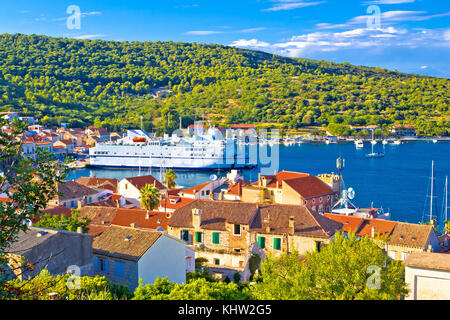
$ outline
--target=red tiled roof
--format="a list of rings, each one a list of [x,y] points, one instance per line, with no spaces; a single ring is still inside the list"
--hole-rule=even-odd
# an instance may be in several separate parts
[[[211,183],[213,182],[211,181],[204,183],[197,186],[196,186],[189,188],[181,190],[180,193],[187,194],[194,194],[198,192]]]
[[[310,175],[306,176],[306,177],[284,180],[284,182],[304,198],[307,199],[309,198],[332,194],[335,192],[322,181],[316,177]]]
[[[161,189],[165,189],[167,188],[163,185],[155,178],[151,175],[144,175],[146,176],[130,177],[125,179],[128,181],[139,190],[143,188],[145,185],[150,184],[154,184],[155,187],[161,190]]]
[[[159,205],[163,208],[171,209],[172,210],[176,210],[195,201],[195,199],[186,198],[180,197],[176,195],[169,195],[167,199],[168,200],[162,200]]]
[[[233,124],[229,127],[232,128],[255,128],[255,125],[253,124]]]
[[[231,185],[227,188],[228,192],[226,194],[232,195],[236,195],[241,196],[242,194],[242,186],[246,186],[250,184],[250,182],[240,180],[236,183]]]
[[[42,215],[49,214],[52,216],[56,215],[60,215],[63,214],[68,216],[69,218],[71,215],[71,209],[61,205],[56,205],[58,206],[49,206],[44,210],[42,211]],[[35,223],[41,220],[41,215],[36,215],[33,220],[32,222]]]
[[[359,230],[357,234],[357,236],[361,236],[361,237],[365,236],[372,237],[372,228],[374,228],[374,231],[375,235],[384,238],[388,237],[392,232],[397,222],[380,219],[364,219],[364,221]]]
[[[0,202],[4,203],[11,202],[11,199],[7,197],[0,197]]]
[[[346,232],[357,233],[360,225],[361,225],[364,219],[365,218],[350,216],[340,215],[338,214],[324,213],[324,216],[337,222],[339,222],[343,224],[343,231]]]
[[[162,229],[167,230],[167,224],[171,215],[163,212],[159,212],[149,211],[147,219],[147,211],[142,209],[134,209],[118,208],[115,216],[111,223],[111,224],[116,225],[125,226],[129,227],[131,224],[136,223],[138,228],[152,229],[155,230],[159,227],[164,228]]]

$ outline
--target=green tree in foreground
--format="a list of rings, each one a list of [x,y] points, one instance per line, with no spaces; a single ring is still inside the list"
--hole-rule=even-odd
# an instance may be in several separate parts
[[[144,285],[140,283],[139,287],[135,290],[133,299],[136,300],[249,300],[251,297],[247,289],[241,290],[239,286],[235,283],[215,282],[211,282],[202,278],[195,279],[187,283],[179,284],[169,281],[168,278],[160,279],[158,278],[154,284],[148,284]]]
[[[260,278],[252,291],[255,299],[308,300],[354,300],[358,299],[393,300],[407,294],[406,285],[404,279],[404,268],[400,261],[391,260],[374,241],[364,237],[359,239],[354,235],[349,235],[347,239],[343,234],[337,234],[333,242],[325,247],[319,252],[307,253],[303,259],[296,254],[285,254],[279,257],[268,256],[262,265]]]
[[[81,227],[83,233],[87,233],[89,230],[88,226],[91,221],[86,217],[80,218],[79,211],[71,209],[73,210],[70,216],[65,214],[58,215],[44,214],[39,221],[34,224],[34,226],[39,227],[50,228],[54,229],[65,230],[73,232],[77,232],[78,228]]]
[[[13,299],[22,300],[49,300],[49,293],[57,293],[58,299],[65,300],[115,300],[131,298],[132,294],[127,287],[114,284],[104,277],[97,276],[93,277],[84,276],[75,281],[75,277],[69,274],[53,276],[44,268],[39,275],[29,280],[22,281],[16,280],[8,281],[5,285],[6,290],[14,293]]]
[[[3,168],[3,175],[0,176],[0,192],[5,194],[11,200],[4,203],[0,203],[0,299],[5,292],[2,289],[6,279],[5,275],[1,271],[7,260],[5,255],[9,247],[17,238],[20,231],[26,231],[28,228],[27,220],[31,220],[45,209],[49,200],[54,198],[57,195],[56,184],[60,182],[64,182],[69,170],[64,164],[54,160],[52,155],[38,148],[36,151],[36,159],[30,159],[25,157],[22,152],[21,137],[24,131],[25,123],[21,123],[16,120],[12,123],[7,122],[6,120],[0,119],[0,127],[9,126],[12,131],[10,134],[0,132],[0,163]]]

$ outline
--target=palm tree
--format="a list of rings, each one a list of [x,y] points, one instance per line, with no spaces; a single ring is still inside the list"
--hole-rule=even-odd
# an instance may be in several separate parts
[[[140,191],[141,195],[140,199],[141,201],[141,207],[145,208],[147,210],[147,214],[149,213],[148,212],[153,210],[159,203],[160,197],[159,189],[154,186],[154,184],[146,184]]]
[[[170,189],[174,187],[175,187],[176,183],[175,180],[177,179],[177,175],[175,173],[172,169],[169,169],[164,175],[164,183],[165,183],[167,188]]]

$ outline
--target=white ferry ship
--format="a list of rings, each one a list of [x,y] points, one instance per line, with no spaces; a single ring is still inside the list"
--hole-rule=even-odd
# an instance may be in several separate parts
[[[196,134],[191,137],[180,137],[173,134],[170,138],[167,134],[162,138],[154,138],[141,129],[129,129],[125,137],[115,142],[97,143],[97,145],[89,150],[89,156],[90,160],[89,167],[106,168],[121,168],[126,169],[135,168],[150,169],[199,170],[242,169],[257,167],[257,159],[250,159],[248,151],[245,146],[238,145],[235,139],[222,138],[218,130],[210,129],[206,134]]]

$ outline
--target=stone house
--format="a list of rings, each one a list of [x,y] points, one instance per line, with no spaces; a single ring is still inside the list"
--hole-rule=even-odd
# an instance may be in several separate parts
[[[250,278],[249,262],[252,255],[256,254],[263,258],[268,251],[277,253],[286,252],[291,253],[295,249],[302,253],[320,248],[321,243],[328,243],[332,238],[336,230],[340,229],[342,225],[317,214],[310,212],[306,207],[287,205],[270,205],[225,201],[198,200],[175,211],[168,224],[168,234],[183,240],[188,244],[196,247],[196,258],[206,258],[208,262],[206,264],[214,274],[222,278],[227,276],[231,279],[236,272],[240,274],[242,280],[246,281]]]
[[[92,241],[93,237],[87,234],[44,228],[30,227],[26,232],[20,231],[16,242],[12,243],[10,247],[6,250],[9,266],[17,278],[21,280],[31,278],[37,275],[45,268],[52,274],[56,275],[66,273],[69,266],[77,266],[81,276],[86,275],[92,275],[93,269],[93,260]]]
[[[319,213],[330,212],[333,206],[339,198],[339,192],[333,189],[326,183],[320,179],[309,174],[285,171],[281,171],[275,175],[269,176],[263,176],[259,175],[258,181],[246,186],[242,186],[242,194],[241,199],[243,202],[262,203],[272,203],[296,205],[302,205],[308,207],[312,212]]]
[[[71,208],[75,209],[88,204],[96,202],[103,196],[106,191],[105,190],[87,187],[74,181],[67,181],[64,183],[57,183],[57,190],[59,194],[53,199],[48,203],[51,205],[62,205]]]
[[[193,271],[195,267],[194,256],[194,250],[181,241],[162,232],[145,229],[112,225],[100,235],[94,239],[93,245],[94,261],[95,266],[94,271],[96,275],[104,276],[116,283],[127,285],[132,291],[139,285],[139,279],[142,279],[144,284],[153,283],[157,277],[162,278],[167,277],[172,281],[179,283],[186,283],[186,272]]]

